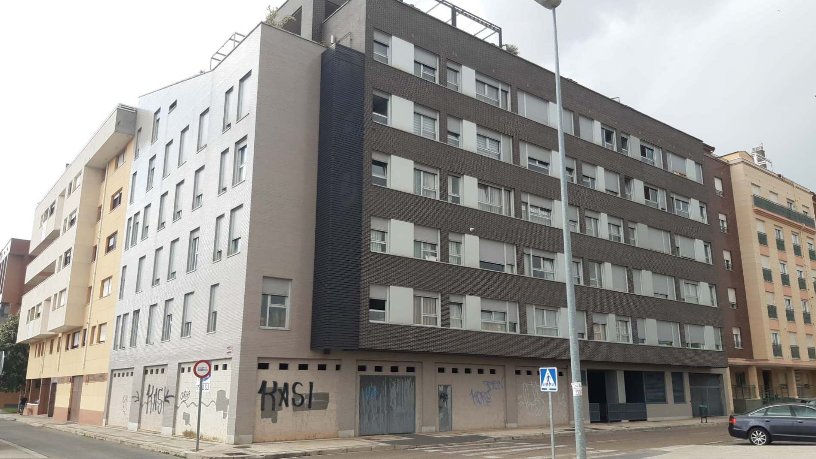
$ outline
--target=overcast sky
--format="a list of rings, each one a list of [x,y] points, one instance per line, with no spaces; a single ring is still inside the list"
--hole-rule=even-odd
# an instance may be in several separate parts
[[[558,11],[562,74],[713,145],[719,155],[764,144],[776,170],[812,189],[816,189],[816,97],[816,0],[564,0]],[[280,4],[283,0],[197,1],[142,0],[135,2],[88,0],[77,2],[48,0],[9,3],[0,17],[0,38],[4,44],[2,80],[4,92],[0,131],[6,145],[0,155],[0,246],[10,237],[29,238],[35,206],[117,103],[135,104],[139,95],[209,68],[209,57],[234,31],[247,32],[263,18],[267,4]],[[552,69],[551,15],[531,0],[453,0],[458,4],[504,28],[504,41],[518,45],[522,57]]]

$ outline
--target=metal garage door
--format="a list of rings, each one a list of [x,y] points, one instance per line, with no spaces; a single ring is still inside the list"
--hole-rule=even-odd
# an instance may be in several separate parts
[[[396,434],[411,433],[415,432],[415,379],[411,376],[367,376],[360,376],[360,398],[359,402],[360,428],[360,435]]]
[[[721,375],[713,374],[689,373],[689,386],[691,395],[692,413],[695,417],[700,415],[700,406],[704,405],[708,407],[708,416],[725,416],[725,411],[723,401],[723,396],[722,379]]]
[[[139,405],[133,403],[133,369],[127,369],[125,370],[113,370],[111,373],[111,384],[110,388],[107,419],[108,425],[120,427],[127,427],[130,413],[131,405],[138,409]]]

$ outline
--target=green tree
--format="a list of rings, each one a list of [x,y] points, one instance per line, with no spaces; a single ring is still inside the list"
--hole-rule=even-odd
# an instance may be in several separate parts
[[[278,17],[279,13],[279,8],[275,7],[267,6],[267,14],[264,22],[268,25],[279,28],[282,28],[288,23],[295,20],[295,18],[291,16],[286,16]]]
[[[28,357],[28,346],[24,344],[17,344],[16,339],[19,320],[19,316],[12,316],[0,324],[0,350],[5,353],[4,365],[2,375],[0,375],[0,391],[5,392],[17,392],[23,389],[25,382],[26,372]]]

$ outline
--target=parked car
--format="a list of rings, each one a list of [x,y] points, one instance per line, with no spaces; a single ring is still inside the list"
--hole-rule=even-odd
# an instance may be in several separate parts
[[[788,403],[765,406],[746,414],[729,416],[728,432],[732,437],[747,439],[753,444],[759,446],[769,444],[775,441],[787,441],[816,442],[816,407],[800,403]]]

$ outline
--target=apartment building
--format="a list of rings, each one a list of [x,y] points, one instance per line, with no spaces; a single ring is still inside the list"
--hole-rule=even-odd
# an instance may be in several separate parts
[[[4,322],[8,317],[19,314],[22,301],[23,288],[26,266],[29,261],[29,241],[25,240],[12,238],[0,251],[0,323]],[[12,393],[0,392],[0,407],[17,405],[20,393]]]
[[[816,397],[816,349],[812,313],[812,307],[816,290],[816,224],[814,220],[814,195],[812,191],[771,170],[763,148],[759,147],[750,152],[735,152],[721,157],[730,166],[742,259],[744,270],[746,301],[749,323],[733,330],[734,339],[750,335],[752,356],[728,356],[736,404],[750,408],[764,402],[780,399],[802,397]]]
[[[120,275],[122,239],[130,182],[130,167],[134,153],[132,146],[136,110],[121,105],[116,107],[37,205],[29,253],[32,259],[26,271],[18,340],[30,346],[25,393],[29,401],[25,411],[26,415],[41,415],[83,423],[101,424],[107,396],[113,314]]]
[[[179,436],[195,431],[198,383],[190,368],[200,358],[213,362],[212,376],[203,382],[202,435],[228,444],[306,438],[547,425],[547,403],[538,389],[538,366],[558,366],[563,389],[554,397],[555,423],[570,422],[564,271],[576,278],[587,415],[593,422],[691,417],[704,404],[712,414],[724,414],[730,397],[721,308],[734,290],[740,301],[738,246],[724,237],[721,220],[733,221],[733,210],[716,185],[725,166],[702,141],[571,81],[564,80],[570,215],[559,212],[553,73],[396,0],[288,0],[279,11],[294,18],[283,30],[261,24],[245,36],[236,34],[215,56],[209,71],[142,96],[138,102],[136,156],[131,170],[132,200],[126,215],[121,295],[116,307],[106,424]],[[564,260],[561,230],[575,231],[575,259]],[[452,12],[460,21],[477,19],[499,34],[501,28],[456,7]],[[732,250],[732,264],[724,262],[724,250]]]

